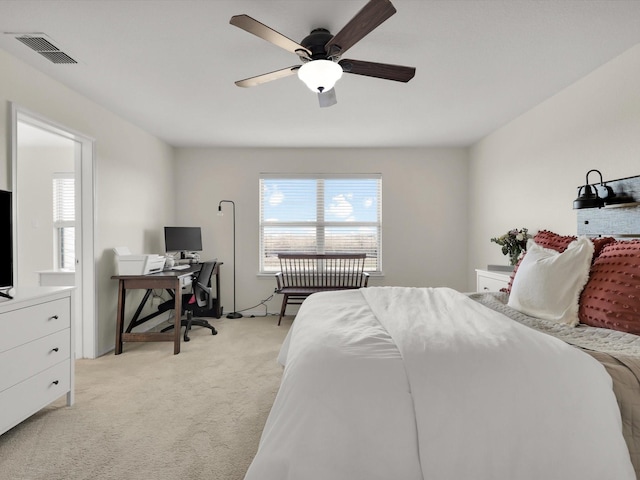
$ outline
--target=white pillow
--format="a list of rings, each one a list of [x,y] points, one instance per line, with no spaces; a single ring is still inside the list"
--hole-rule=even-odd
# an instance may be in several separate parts
[[[587,237],[583,236],[570,243],[566,250],[562,253],[542,247],[529,240],[526,253],[519,266],[513,282],[508,302],[509,306],[525,314],[574,326],[578,324],[578,311],[580,294],[588,279],[594,249],[593,244]]]

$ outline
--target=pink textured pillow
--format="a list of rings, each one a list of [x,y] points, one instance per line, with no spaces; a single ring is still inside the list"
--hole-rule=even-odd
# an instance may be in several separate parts
[[[544,248],[551,249],[561,253],[565,251],[569,244],[578,238],[575,236],[562,236],[547,230],[541,230],[535,235],[533,239],[536,244]]]
[[[640,334],[640,239],[630,241],[618,241],[605,246],[591,267],[590,277],[581,295],[579,313],[580,322],[587,325]]]
[[[596,258],[598,257],[605,246],[616,241],[614,237],[599,237],[591,239],[594,245],[594,250],[593,261],[595,262]]]
[[[570,243],[578,238],[574,236],[562,236],[547,230],[540,230],[533,238],[534,242],[541,247],[554,250],[560,253],[564,252]],[[506,292],[510,294],[514,279],[521,262],[524,257],[524,254],[515,266],[510,278]]]

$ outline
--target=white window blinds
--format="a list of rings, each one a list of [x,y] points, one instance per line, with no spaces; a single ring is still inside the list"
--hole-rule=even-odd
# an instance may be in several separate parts
[[[57,268],[73,270],[75,267],[75,186],[73,173],[55,173],[53,179],[53,209],[54,231],[54,240]]]
[[[382,179],[380,174],[339,175],[324,174],[320,175],[296,175],[262,174],[260,180],[260,269],[263,274],[279,271],[278,253],[367,253],[365,270],[369,272],[381,272],[381,185]]]

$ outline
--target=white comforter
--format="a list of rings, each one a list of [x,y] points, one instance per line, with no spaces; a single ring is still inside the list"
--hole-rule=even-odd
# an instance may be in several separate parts
[[[246,480],[392,480],[545,480],[636,479],[621,431],[620,415],[607,372],[593,358],[554,338],[527,328],[449,289],[384,287],[314,294],[303,303],[282,350],[281,360],[285,367],[281,386],[267,421],[255,459],[247,472]]]

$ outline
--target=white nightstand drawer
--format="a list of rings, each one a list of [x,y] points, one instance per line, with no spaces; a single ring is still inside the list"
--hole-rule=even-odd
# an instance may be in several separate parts
[[[482,270],[476,270],[477,280],[477,292],[497,292],[504,288],[508,288],[511,272],[506,272]]]
[[[8,430],[45,406],[69,392],[70,388],[70,360],[66,360],[0,393],[0,433]]]
[[[502,280],[491,278],[483,277],[478,279],[478,283],[477,288],[479,292],[486,291],[499,291],[503,288],[507,288],[508,282],[506,283]]]
[[[4,351],[29,342],[36,339],[70,327],[70,316],[71,308],[69,298],[64,298],[6,312],[0,315],[0,352]]]
[[[0,353],[0,363],[3,367],[3,373],[0,377],[0,392],[61,362],[70,358],[70,329],[66,329]]]

